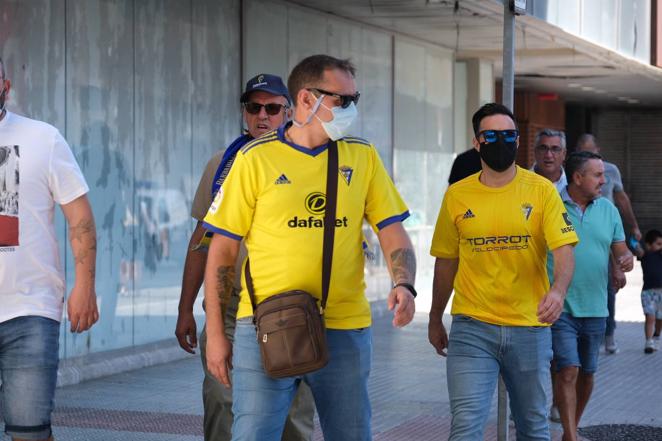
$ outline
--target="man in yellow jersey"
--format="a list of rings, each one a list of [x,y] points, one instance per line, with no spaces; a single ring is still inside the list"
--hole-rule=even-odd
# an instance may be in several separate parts
[[[247,132],[235,139],[228,148],[220,151],[210,159],[200,180],[192,206],[191,213],[197,224],[191,236],[185,262],[177,325],[175,333],[182,348],[192,354],[197,346],[197,328],[193,312],[193,306],[204,277],[208,246],[211,234],[205,231],[202,222],[213,199],[231,168],[238,151],[252,140],[282,125],[287,121],[291,111],[289,94],[281,78],[271,74],[259,74],[249,80],[241,97],[242,115]],[[224,387],[208,370],[205,362],[206,332],[204,328],[200,337],[200,348],[205,375],[203,383],[204,433],[205,441],[227,441],[231,440],[232,412],[232,390]],[[298,392],[292,406],[282,437],[282,441],[306,441],[312,438],[313,429],[314,407],[311,393],[308,387],[301,387]],[[231,341],[234,331],[241,282],[237,273],[233,292],[224,306],[225,333]]]
[[[519,137],[512,113],[504,106],[490,102],[473,115],[474,146],[481,156],[482,171],[453,184],[445,194],[433,237],[431,254],[436,257],[432,304],[428,332],[430,341],[440,355],[447,356],[447,378],[452,417],[450,441],[482,441],[484,429],[497,379],[502,375],[509,393],[518,440],[550,440],[544,384],[549,382],[549,370],[552,353],[550,325],[559,318],[574,266],[573,246],[578,240],[556,188],[546,179],[514,164]],[[454,288],[455,294],[452,307],[453,323],[448,337],[441,317]],[[554,284],[550,287],[546,271],[546,254],[549,247],[555,259]]]
[[[355,68],[350,62],[325,55],[315,55],[302,60],[289,75],[288,88],[295,102],[293,122],[248,144],[239,152],[225,184],[204,219],[204,225],[215,233],[211,241],[205,277],[205,292],[208,337],[207,364],[210,371],[225,385],[230,386],[229,369],[233,365],[232,377],[234,422],[232,429],[233,440],[275,441],[279,439],[291,400],[300,382],[304,381],[311,387],[325,441],[366,441],[371,439],[370,418],[371,414],[367,385],[371,362],[371,323],[370,306],[365,296],[364,265],[361,228],[364,218],[376,231],[394,283],[388,297],[388,307],[395,310],[393,326],[404,326],[410,322],[414,313],[415,258],[411,243],[401,223],[410,214],[382,164],[375,146],[362,139],[345,135],[356,115],[359,96],[354,78]],[[234,346],[225,338],[219,299],[232,289],[239,244],[243,238],[247,247],[257,303],[277,293],[298,289],[320,296],[321,286],[323,230],[328,147],[331,140],[337,140],[339,165],[335,242],[328,303],[324,313],[330,359],[324,368],[302,376],[274,379],[265,375],[253,323],[251,303],[245,288],[241,294]]]

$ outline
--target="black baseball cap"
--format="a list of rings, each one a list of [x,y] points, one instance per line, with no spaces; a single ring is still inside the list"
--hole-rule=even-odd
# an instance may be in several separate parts
[[[292,102],[287,88],[279,76],[268,74],[258,74],[249,80],[246,84],[245,90],[241,97],[241,103],[247,102],[249,94],[255,91],[264,91],[277,96],[284,96],[290,104]]]

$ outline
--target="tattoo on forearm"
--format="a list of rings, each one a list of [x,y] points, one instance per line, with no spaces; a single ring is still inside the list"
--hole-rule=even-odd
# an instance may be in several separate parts
[[[90,219],[83,219],[76,225],[71,225],[69,229],[71,241],[77,241],[81,243],[85,240],[88,235],[92,235],[94,239],[94,243],[96,247],[95,226],[94,221]]]
[[[416,258],[413,250],[409,248],[400,248],[392,252],[390,256],[393,279],[395,283],[407,282],[408,283],[413,283],[415,279],[416,267]]]
[[[95,265],[97,246],[97,241],[94,221],[91,219],[83,219],[76,225],[70,225],[69,230],[70,240],[72,248],[75,265],[88,265],[87,270],[91,278],[95,279]]]
[[[217,269],[217,294],[220,301],[222,305],[228,303],[231,296],[234,285],[235,271],[234,266],[219,266]]]

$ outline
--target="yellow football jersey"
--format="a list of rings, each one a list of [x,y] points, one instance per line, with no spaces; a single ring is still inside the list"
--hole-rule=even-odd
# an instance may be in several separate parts
[[[285,141],[282,127],[246,145],[238,154],[230,172],[204,220],[205,228],[238,240],[245,239],[251,263],[251,272],[258,303],[270,296],[289,290],[301,289],[321,298],[322,254],[327,165],[327,145],[309,149]],[[374,146],[361,138],[346,137],[338,141],[339,171],[335,238],[330,289],[325,315],[327,327],[333,329],[352,329],[371,325],[370,308],[365,293],[362,223],[364,219],[376,230],[405,219],[410,214],[386,171]],[[238,318],[253,315],[244,276]]]
[[[568,244],[576,244],[578,239],[557,191],[550,181],[518,166],[515,178],[505,186],[498,188],[487,187],[479,181],[480,172],[468,177],[450,186],[444,197],[436,225],[431,248],[431,255],[441,258],[459,258],[458,270],[454,283],[455,292],[451,314],[463,314],[491,324],[518,326],[540,326],[536,313],[539,302],[549,289],[546,267],[547,251]]]

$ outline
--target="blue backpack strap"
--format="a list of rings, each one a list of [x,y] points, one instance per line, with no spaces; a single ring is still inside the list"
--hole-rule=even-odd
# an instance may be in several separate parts
[[[250,135],[244,134],[233,141],[231,145],[226,149],[212,181],[211,196],[213,200],[221,187],[229,172],[236,157],[237,152],[246,144],[253,139]],[[211,231],[206,231],[200,242],[196,247],[196,249],[207,249],[213,235]]]
[[[212,183],[211,194],[213,199],[227,176],[238,151],[247,143],[253,139],[250,135],[244,134],[233,141],[231,145],[227,148],[217,169]]]

